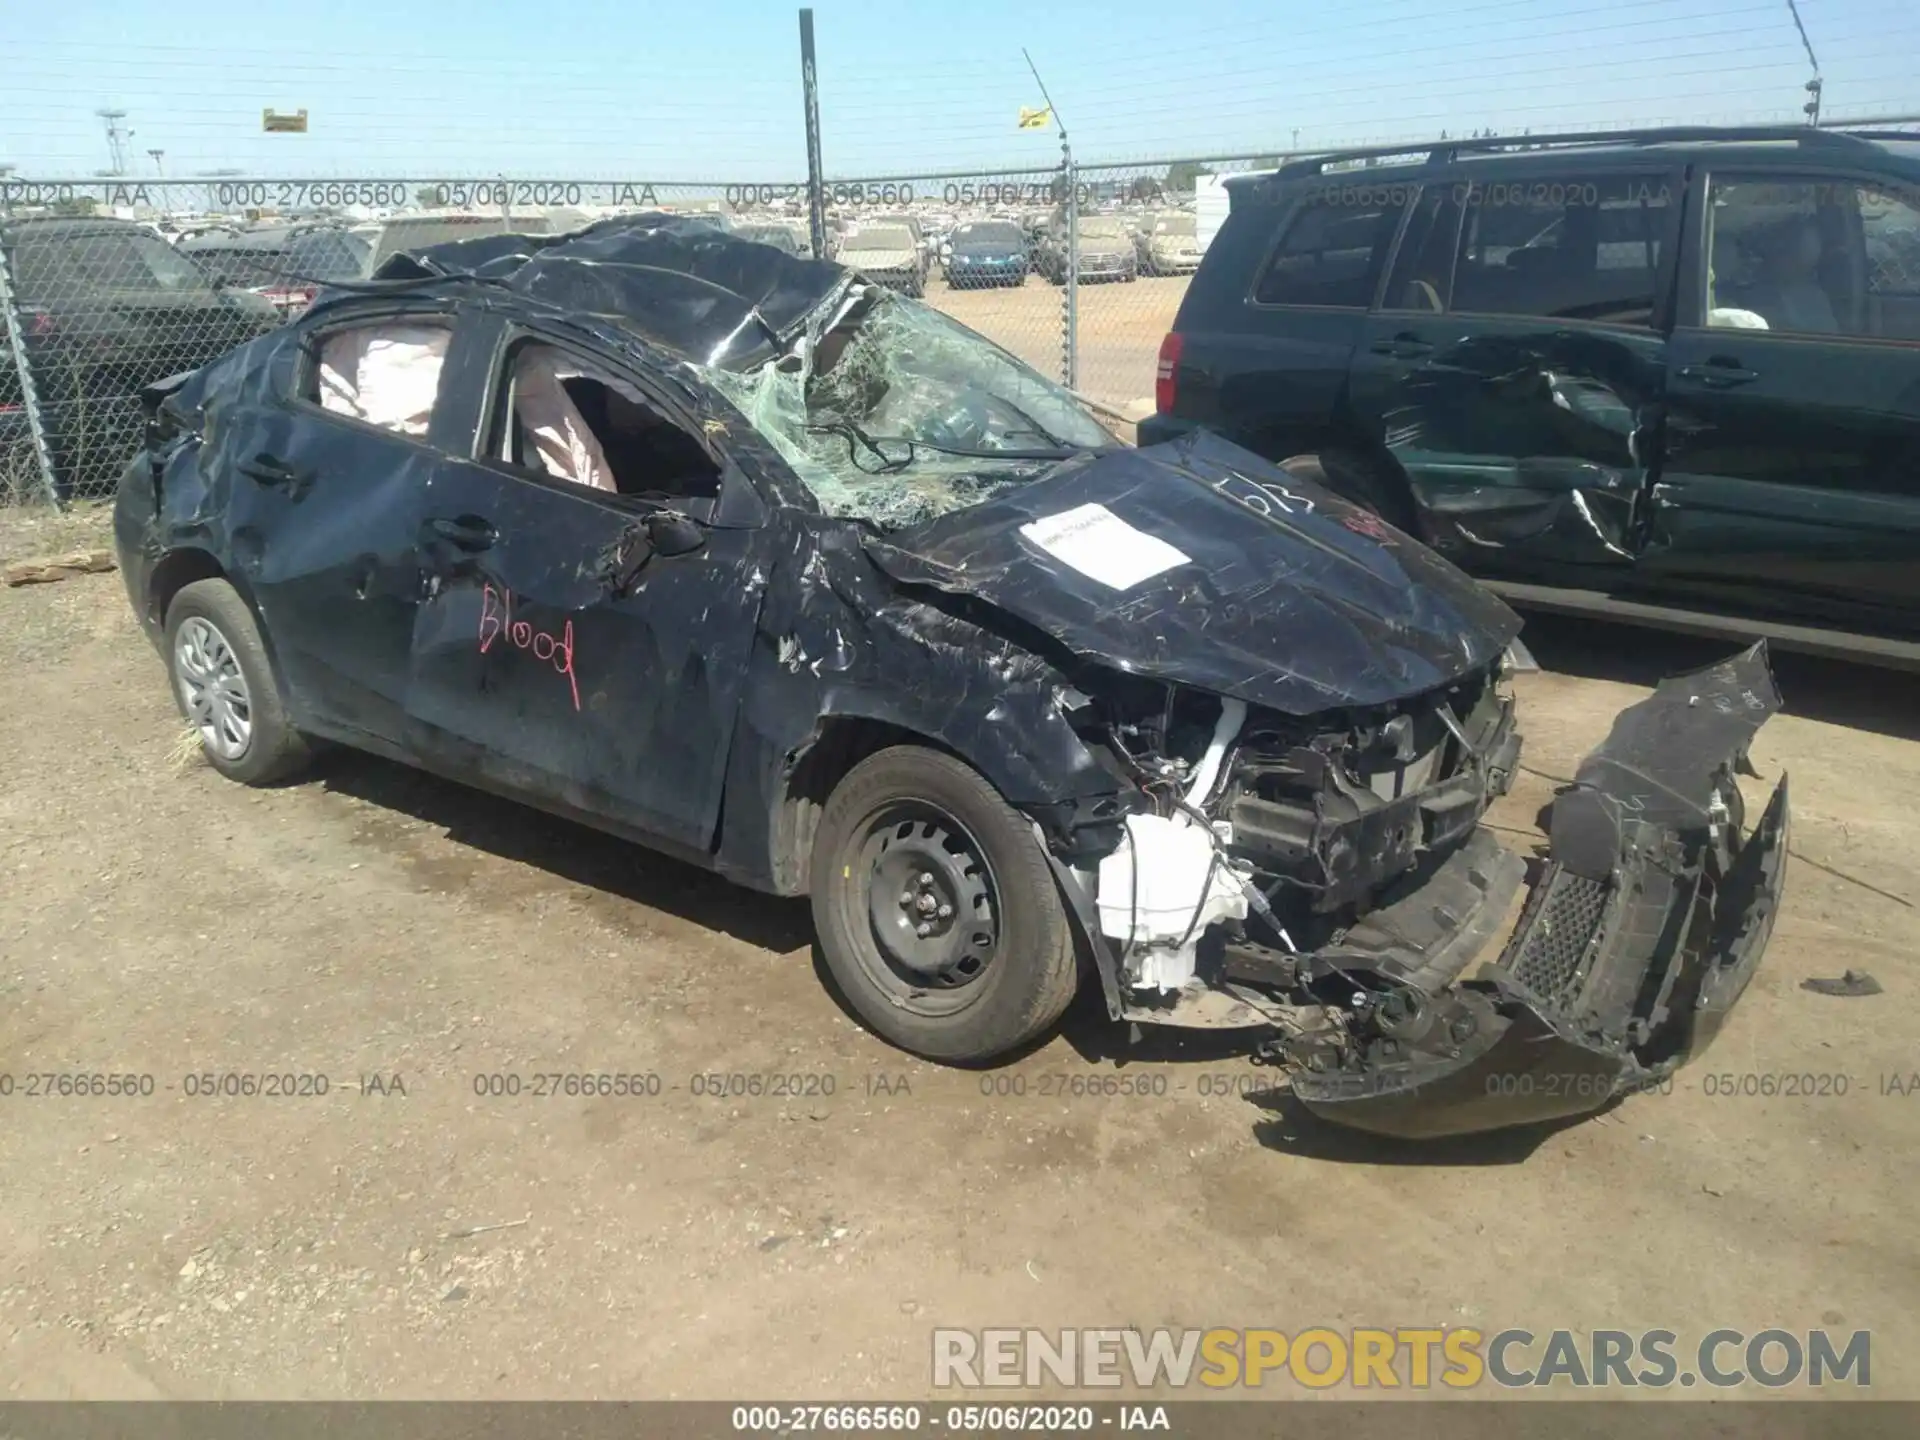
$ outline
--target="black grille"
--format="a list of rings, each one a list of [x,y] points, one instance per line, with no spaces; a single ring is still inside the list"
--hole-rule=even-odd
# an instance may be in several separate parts
[[[1558,869],[1549,880],[1540,921],[1531,928],[1511,969],[1516,981],[1539,996],[1566,999],[1603,916],[1608,894],[1607,884]]]

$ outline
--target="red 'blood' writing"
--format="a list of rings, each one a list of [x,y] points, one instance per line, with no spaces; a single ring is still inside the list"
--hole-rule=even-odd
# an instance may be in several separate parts
[[[1373,539],[1384,545],[1396,544],[1394,532],[1381,520],[1370,512],[1355,510],[1341,517],[1342,523],[1353,532]]]
[[[566,620],[559,635],[534,628],[530,622],[514,617],[514,595],[505,588],[497,590],[488,583],[483,589],[478,635],[480,653],[485,654],[497,640],[503,639],[511,646],[530,653],[537,659],[549,662],[557,672],[568,679],[574,709],[580,710],[580,700],[573,666],[574,640],[571,619]]]

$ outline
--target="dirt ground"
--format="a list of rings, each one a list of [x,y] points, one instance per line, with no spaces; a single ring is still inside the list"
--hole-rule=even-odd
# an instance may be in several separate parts
[[[1920,1071],[1912,1014],[1920,936],[1920,687],[1912,679],[1782,660],[1790,711],[1761,731],[1754,758],[1767,783],[1791,769],[1798,855],[1767,963],[1707,1065],[1586,1123],[1423,1148],[1372,1142],[1320,1126],[1275,1097],[1201,1093],[1271,1083],[1226,1051],[1127,1041],[1084,1003],[1051,1041],[994,1075],[946,1071],[894,1053],[851,1021],[821,981],[804,905],[761,898],[601,836],[374,760],[334,754],[306,782],[253,792],[179,756],[180,725],[114,573],[0,594],[0,1072],[152,1075],[150,1096],[0,1099],[0,1397],[897,1397],[928,1393],[933,1326],[1414,1326],[1671,1328],[1691,1340],[1716,1327],[1872,1330],[1875,1395],[1920,1397],[1920,1233],[1912,1224],[1920,1098],[1882,1094],[1883,1077]],[[1528,764],[1561,776],[1654,677],[1714,653],[1624,629],[1528,627],[1548,672],[1518,681]],[[659,1076],[650,1098],[487,1098],[474,1077],[558,1071]],[[1705,1072],[1847,1075],[1844,1097],[1728,1099],[1702,1087]],[[100,517],[39,521],[0,513],[0,564],[99,536]],[[190,1075],[328,1076],[324,1097],[192,1096]],[[1043,1078],[1114,1073],[1167,1077],[1158,1097],[1040,1097]],[[801,1099],[703,1096],[701,1075],[821,1076]],[[1552,783],[1532,773],[1489,819],[1524,848]],[[1840,1000],[1799,988],[1849,966],[1873,972],[1885,994]]]

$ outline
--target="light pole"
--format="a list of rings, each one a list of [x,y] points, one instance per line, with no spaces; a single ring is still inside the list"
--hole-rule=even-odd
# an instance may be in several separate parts
[[[1059,133],[1061,143],[1064,196],[1067,225],[1064,288],[1063,382],[1069,390],[1077,388],[1077,288],[1079,259],[1077,245],[1078,227],[1076,181],[1068,134],[1063,121],[1028,51],[1023,47],[1022,51]]]

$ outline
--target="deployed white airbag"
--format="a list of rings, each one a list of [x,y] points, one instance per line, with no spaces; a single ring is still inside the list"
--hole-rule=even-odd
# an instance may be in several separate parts
[[[331,334],[322,344],[319,369],[319,398],[324,409],[412,436],[425,436],[451,333],[446,327],[397,324],[360,327]]]
[[[514,407],[516,415],[548,473],[584,486],[611,492],[618,488],[600,442],[561,383],[566,378],[590,378],[577,366],[563,370],[556,365],[553,353],[539,348],[524,351],[515,369]]]

